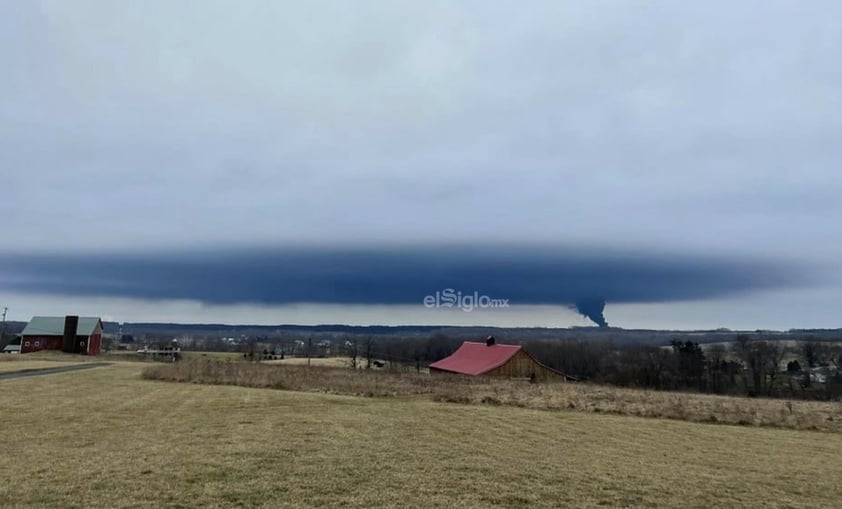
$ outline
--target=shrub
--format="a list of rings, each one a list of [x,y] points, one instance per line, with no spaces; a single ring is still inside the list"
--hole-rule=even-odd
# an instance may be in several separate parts
[[[438,402],[485,405],[505,405],[547,410],[570,410],[684,420],[698,422],[777,427],[842,432],[842,404],[826,402],[787,401],[782,408],[781,400],[655,391],[610,387],[584,383],[555,383],[533,384],[528,381],[440,375],[432,376],[423,373],[282,365],[208,360],[196,360],[181,363],[152,365],[141,372],[144,379],[188,383],[231,385],[371,397],[393,397],[425,395]]]

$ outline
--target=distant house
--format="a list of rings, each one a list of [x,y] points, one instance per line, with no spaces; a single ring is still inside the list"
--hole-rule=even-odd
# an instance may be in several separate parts
[[[3,348],[2,353],[13,354],[21,353],[20,352],[20,348],[22,347],[18,344],[9,344]]]
[[[485,376],[515,378],[527,378],[533,380],[553,380],[566,381],[575,379],[540,363],[519,345],[497,344],[493,337],[488,337],[485,342],[463,342],[459,349],[451,355],[429,365],[431,374],[440,373],[451,373],[475,376]]]
[[[58,317],[36,316],[27,325],[21,333],[21,346],[20,353],[28,353],[41,350],[55,350],[86,355],[99,355],[101,346],[102,334],[103,329],[101,319],[97,317],[80,317],[74,316]]]

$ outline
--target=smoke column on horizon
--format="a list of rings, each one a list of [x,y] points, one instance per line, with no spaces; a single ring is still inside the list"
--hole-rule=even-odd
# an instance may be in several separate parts
[[[576,310],[582,315],[588,318],[602,328],[608,327],[608,324],[604,316],[605,300],[603,299],[587,299],[585,300],[577,301],[575,305]]]
[[[652,303],[712,299],[752,291],[797,287],[813,283],[814,273],[786,262],[763,259],[655,252],[646,254],[546,246],[527,249],[493,245],[479,246],[429,246],[316,247],[248,246],[188,250],[86,253],[4,253],[0,248],[0,290],[36,294],[133,298],[151,300],[189,300],[211,305],[241,304],[258,305],[279,305],[299,303],[317,303],[355,305],[421,305],[425,296],[448,287],[507,299],[514,305],[559,305],[576,311],[601,327],[609,327],[603,313],[606,303]]]

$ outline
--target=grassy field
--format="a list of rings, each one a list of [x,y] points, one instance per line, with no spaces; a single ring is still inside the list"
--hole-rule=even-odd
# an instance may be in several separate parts
[[[24,357],[22,360],[15,362],[0,362],[0,372],[10,372],[34,369],[51,368],[69,365],[77,364],[77,362],[66,362],[46,360],[31,360]]]
[[[234,361],[243,360],[242,354],[233,352],[209,352],[187,351],[183,351],[182,355],[185,360],[200,359],[229,360]]]
[[[264,363],[198,361],[152,365],[142,372],[144,377],[155,380],[319,392],[344,395],[386,397],[427,396],[442,402],[511,406],[547,410],[569,410],[685,420],[696,422],[768,426],[842,433],[842,407],[840,403],[721,396],[675,392],[628,389],[584,383],[531,384],[525,381],[419,374],[412,372],[392,372],[380,370],[353,370],[342,368],[271,365]]]
[[[69,355],[58,352],[50,351],[44,351],[27,354],[0,355],[0,372],[12,372],[33,369],[52,368],[85,362],[90,362],[102,360],[103,359],[77,355]]]
[[[18,362],[34,360],[45,361],[66,362],[92,362],[104,360],[102,356],[95,358],[86,355],[74,354],[69,354],[53,350],[44,350],[30,353],[0,356],[0,359],[5,359],[14,362]]]
[[[842,434],[703,424],[568,411],[548,411],[502,406],[438,403],[426,398],[365,398],[238,387],[167,383],[140,379],[141,364],[124,363],[84,372],[7,381],[0,384],[0,406],[5,439],[0,456],[0,500],[4,507],[449,507],[667,506],[834,507],[842,500]]]
[[[325,358],[315,358],[309,359],[309,364],[313,366],[321,366],[347,368],[351,368],[351,362],[350,358],[344,357],[327,357]],[[304,366],[308,365],[308,359],[305,357],[288,357],[282,360],[264,361],[262,363],[269,364],[293,365]],[[364,365],[365,363],[364,358],[359,364]]]

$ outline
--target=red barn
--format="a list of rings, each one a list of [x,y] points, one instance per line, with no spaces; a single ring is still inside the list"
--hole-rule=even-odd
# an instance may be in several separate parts
[[[86,355],[100,355],[103,326],[100,318],[71,316],[61,317],[33,317],[21,333],[21,354],[42,350],[55,350]]]
[[[515,378],[527,378],[533,380],[554,380],[565,381],[574,379],[539,362],[519,345],[511,345],[497,344],[492,336],[484,342],[464,342],[457,351],[450,356],[429,365],[431,374],[436,373],[452,373],[476,376],[489,376]]]

